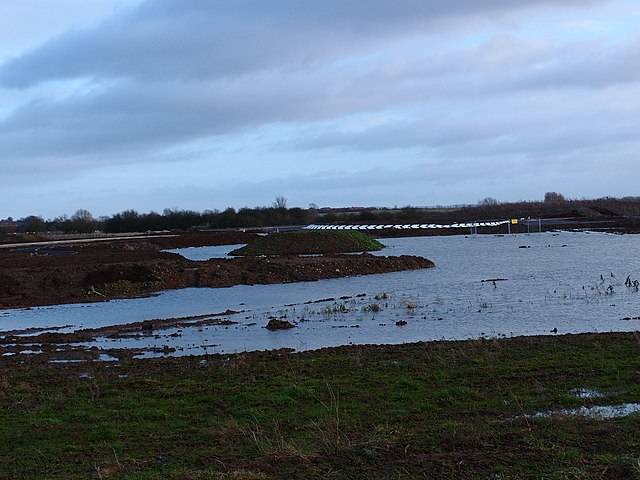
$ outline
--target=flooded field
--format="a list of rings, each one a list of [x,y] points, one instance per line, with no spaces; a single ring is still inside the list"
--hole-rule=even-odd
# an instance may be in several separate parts
[[[215,258],[229,258],[228,253],[245,245],[246,244],[236,244],[232,245],[209,246],[203,247],[193,247],[163,250],[170,253],[177,253],[190,260],[199,261],[203,261]]]
[[[142,356],[224,353],[282,348],[306,350],[338,345],[396,343],[430,340],[592,332],[633,331],[640,329],[640,293],[633,282],[640,278],[640,258],[635,254],[640,246],[640,236],[585,233],[544,233],[531,235],[430,237],[383,239],[386,247],[379,255],[419,255],[434,260],[437,268],[376,275],[287,284],[188,289],[163,292],[153,297],[95,303],[0,311],[0,330],[53,329],[63,332],[158,319],[206,315],[169,328],[155,327],[150,331],[98,337],[95,341],[82,344],[107,349],[129,348],[144,349]],[[185,249],[177,252],[199,260],[221,256],[236,246]],[[273,319],[290,322],[294,328],[272,332],[264,327]],[[238,312],[212,317],[228,310]]]

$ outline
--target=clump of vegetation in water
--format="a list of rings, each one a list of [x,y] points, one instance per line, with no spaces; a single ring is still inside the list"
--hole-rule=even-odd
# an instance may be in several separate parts
[[[381,308],[379,304],[373,304],[363,307],[363,311],[366,312],[372,312],[376,313],[381,311]]]
[[[298,232],[277,233],[257,238],[249,244],[233,251],[228,254],[234,256],[289,255],[347,253],[366,252],[380,250],[385,246],[375,239],[361,232],[355,231],[302,231]]]
[[[329,315],[343,313],[349,313],[350,311],[346,304],[342,303],[338,304],[334,304],[333,306],[329,306],[325,307],[322,311],[325,315]]]

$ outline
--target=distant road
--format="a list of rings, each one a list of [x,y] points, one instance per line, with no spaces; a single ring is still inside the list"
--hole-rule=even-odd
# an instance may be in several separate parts
[[[179,235],[138,235],[134,236],[108,237],[78,239],[32,242],[26,242],[7,244],[0,244],[0,249],[20,248],[31,247],[36,247],[56,245],[79,244],[99,242],[121,240],[147,239],[152,238],[166,238],[175,237]]]

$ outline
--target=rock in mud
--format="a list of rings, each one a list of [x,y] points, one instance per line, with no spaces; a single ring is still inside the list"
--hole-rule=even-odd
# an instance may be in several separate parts
[[[149,320],[142,322],[141,329],[144,332],[152,332],[154,329],[154,325],[153,321]]]
[[[288,329],[295,328],[295,325],[294,325],[290,322],[286,320],[271,319],[268,323],[265,328],[266,328],[271,331],[280,330],[284,330]]]

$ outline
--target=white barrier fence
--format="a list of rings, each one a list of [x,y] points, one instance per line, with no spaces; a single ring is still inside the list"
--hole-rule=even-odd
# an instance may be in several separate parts
[[[445,229],[466,228],[495,227],[509,224],[510,220],[503,220],[499,221],[472,222],[464,223],[442,224],[408,224],[366,225],[318,225],[312,224],[305,227],[305,229],[314,230],[373,230],[396,229],[402,230],[419,229]]]

